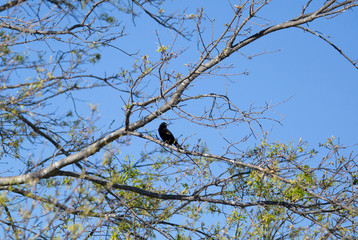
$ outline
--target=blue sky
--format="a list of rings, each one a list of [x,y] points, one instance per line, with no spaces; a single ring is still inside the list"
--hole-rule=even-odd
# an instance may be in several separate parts
[[[264,116],[274,118],[280,121],[282,125],[266,120],[261,121],[265,130],[269,132],[269,141],[293,142],[300,140],[307,141],[311,148],[316,148],[328,138],[332,136],[338,137],[343,145],[358,144],[358,99],[357,95],[358,83],[358,71],[334,49],[319,38],[296,28],[273,33],[251,44],[225,60],[223,64],[233,64],[232,72],[237,73],[248,72],[228,78],[217,76],[209,78],[198,78],[188,93],[195,95],[211,93],[227,94],[231,101],[243,111],[247,110],[251,105],[263,106],[267,103],[278,103],[290,99],[275,108]],[[167,111],[161,118],[154,121],[137,131],[151,131],[155,134],[160,123],[171,117],[169,128],[180,141],[188,137],[186,142],[191,149],[200,138],[206,142],[210,153],[218,155],[226,151],[227,144],[220,134],[221,132],[229,141],[238,142],[250,133],[247,125],[242,123],[227,128],[214,129],[196,125]],[[171,45],[175,34],[160,26],[144,14],[135,19],[135,26],[130,16],[123,14],[116,17],[126,25],[127,36],[115,40],[112,44],[129,52],[140,52],[139,57],[147,54],[152,62],[161,56],[156,50],[159,44],[156,34],[157,31],[163,45]],[[106,132],[114,119],[113,129],[123,126],[124,121],[122,96],[120,92],[107,88],[98,88],[93,90],[74,93],[75,98],[82,99],[78,103],[78,110],[86,115],[90,113],[90,104],[98,104],[98,112],[100,116],[99,125],[103,127],[102,131]],[[329,40],[338,46],[353,59],[358,59],[358,8],[333,19],[320,19],[306,26],[330,36]],[[195,0],[167,1],[168,6],[179,13],[186,9],[187,14],[195,12],[197,8],[202,6],[207,15],[213,22],[203,22],[206,40],[220,36],[232,14],[228,1],[206,0]],[[108,76],[120,72],[121,68],[130,69],[135,60],[112,48],[105,48],[100,51],[102,55],[99,64],[89,64],[85,72]],[[264,19],[271,19],[270,25],[296,17],[301,11],[301,1],[277,0],[259,15]],[[184,64],[197,61],[199,53],[196,48],[196,34],[189,40],[178,37],[174,50],[186,49],[184,53],[176,59],[168,67],[168,71],[173,70],[185,74],[189,71]],[[118,157],[122,159],[129,153],[136,160],[145,149],[160,146],[133,138],[131,144],[125,148],[120,146],[121,153]],[[196,113],[209,105],[204,106],[200,101],[193,101],[186,109]],[[153,78],[148,86],[148,94],[157,94],[158,80]],[[243,150],[259,143],[261,139],[250,139],[249,143],[240,145]],[[249,59],[242,56],[256,55],[265,52],[272,52]],[[55,53],[61,50],[59,46],[51,46]],[[222,164],[220,171],[225,171],[226,165]],[[100,160],[102,155],[98,154],[93,157]],[[139,120],[133,116],[132,122]]]
[[[248,59],[237,53],[225,60],[224,64],[235,64],[234,72],[246,72],[250,74],[231,77],[230,82],[223,78],[218,77],[201,79],[196,82],[192,93],[215,93],[223,94],[227,92],[230,99],[244,111],[249,105],[262,106],[267,102],[278,103],[290,98],[290,100],[281,104],[273,109],[277,114],[266,115],[281,121],[282,126],[271,121],[263,121],[265,130],[270,132],[270,140],[286,142],[302,140],[308,141],[310,146],[317,147],[318,143],[325,142],[328,137],[336,136],[344,146],[358,143],[358,100],[357,96],[358,82],[358,71],[334,49],[322,40],[299,29],[295,28],[272,33],[239,51],[248,56],[268,52],[273,52]],[[156,24],[153,20],[142,14],[135,22],[135,27],[127,16],[119,16],[127,24],[126,29],[128,36],[115,40],[114,45],[135,52],[139,50],[141,55],[147,54],[152,61],[160,57],[156,50],[158,46],[157,31],[163,45],[171,44],[174,34]],[[347,12],[333,19],[320,19],[306,26],[330,36],[329,40],[338,46],[353,59],[358,59],[358,46],[356,42],[358,35],[358,15],[355,10]],[[187,13],[195,12],[201,5],[213,21],[214,30],[212,34],[210,24],[205,24],[206,36],[218,37],[224,29],[224,24],[232,15],[228,2],[206,1],[171,1],[167,4],[180,12],[185,9]],[[223,150],[218,143],[224,143],[223,139],[218,142],[219,135],[216,130],[194,125],[182,119],[172,120],[170,128],[181,139],[194,133],[187,143],[195,143],[198,138],[205,139],[213,153]],[[123,105],[117,92],[110,93],[107,88],[101,95],[100,99],[95,101],[85,97],[85,103],[98,103],[104,126],[115,118],[118,128],[123,122],[123,116],[120,109]],[[130,68],[134,60],[113,49],[104,49],[100,63],[93,66],[92,71],[109,75],[121,68]],[[294,17],[301,12],[301,4],[289,1],[274,1],[260,16],[271,20],[272,25]],[[187,48],[183,55],[174,61],[169,68],[187,74],[184,64],[197,61],[196,34],[188,41],[179,37],[174,48],[178,50]],[[224,135],[233,141],[243,138],[249,132],[247,126],[223,129]],[[156,120],[146,126],[146,130],[155,131],[162,120]],[[176,117],[171,112],[162,117]],[[201,109],[202,105],[198,104],[191,107]],[[154,88],[157,84],[154,79],[151,84]]]

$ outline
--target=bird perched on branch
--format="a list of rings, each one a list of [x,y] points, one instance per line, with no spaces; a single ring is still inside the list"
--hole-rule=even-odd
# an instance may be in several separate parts
[[[167,128],[168,123],[162,122],[159,127],[158,130],[159,134],[163,141],[169,144],[174,145],[180,149],[183,149],[178,143],[176,139],[175,139],[173,135]]]

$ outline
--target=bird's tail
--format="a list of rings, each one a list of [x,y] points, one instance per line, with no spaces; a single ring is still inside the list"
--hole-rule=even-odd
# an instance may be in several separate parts
[[[180,149],[184,150],[175,139],[174,144],[175,146]]]

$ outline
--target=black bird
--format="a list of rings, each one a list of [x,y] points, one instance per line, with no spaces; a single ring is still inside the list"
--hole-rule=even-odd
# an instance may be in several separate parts
[[[173,144],[177,147],[181,149],[183,149],[178,143],[171,132],[167,129],[167,123],[163,122],[162,122],[159,127],[158,130],[159,134],[163,141],[167,143],[172,145]]]

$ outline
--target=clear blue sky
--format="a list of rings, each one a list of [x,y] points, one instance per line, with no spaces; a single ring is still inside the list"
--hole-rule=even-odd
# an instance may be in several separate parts
[[[295,28],[274,33],[259,40],[241,50],[247,56],[268,52],[272,53],[261,55],[249,60],[237,53],[224,61],[235,66],[234,73],[248,72],[248,75],[241,75],[230,77],[231,82],[222,77],[202,78],[196,81],[191,93],[202,94],[209,93],[228,94],[230,100],[244,111],[251,105],[264,106],[266,102],[278,103],[291,98],[274,109],[277,114],[270,113],[264,116],[275,118],[281,122],[282,126],[272,121],[262,121],[265,130],[270,132],[270,141],[292,142],[296,143],[301,139],[308,142],[308,147],[325,152],[317,146],[333,136],[337,137],[343,145],[358,144],[358,71],[334,49],[321,39]],[[159,47],[155,32],[159,33],[162,44],[171,44],[173,35],[158,25],[151,19],[143,15],[136,22],[135,28],[130,22],[127,26],[128,37],[116,40],[117,46],[125,48],[131,46],[132,52],[140,51],[142,55],[147,54],[152,61],[160,56],[154,51]],[[323,19],[305,26],[331,36],[329,40],[338,46],[353,59],[358,59],[358,14],[356,9],[331,20]],[[211,153],[220,155],[225,152],[227,144],[217,130],[192,124],[186,120],[178,118],[172,121],[169,127],[180,140],[190,136],[186,143],[191,147],[196,144],[198,139],[205,140]],[[217,38],[225,28],[225,24],[232,14],[228,1],[170,1],[180,13],[184,8],[189,13],[201,5],[214,22],[213,38]],[[118,93],[109,94],[105,89],[99,103],[99,109],[105,125],[116,119],[115,127],[123,124],[124,117],[119,107],[123,106]],[[276,1],[259,16],[272,20],[273,25],[297,16],[301,10],[300,1]],[[97,73],[118,71],[119,67],[130,68],[134,60],[126,58],[122,53],[108,49],[104,51],[100,65],[93,67]],[[187,74],[184,64],[198,61],[195,34],[191,41],[178,38],[175,49],[187,49],[185,53],[168,67]],[[141,152],[157,145],[133,138],[130,146],[121,149],[122,154],[119,158],[129,154],[136,160]],[[228,140],[235,142],[241,140],[250,132],[246,124],[220,130]],[[158,119],[147,125],[145,129],[157,134],[157,129],[162,120]],[[259,139],[251,139],[249,143],[238,146],[244,150],[259,143]],[[226,168],[226,164],[218,163],[216,170],[222,173]],[[205,107],[198,102],[194,102],[190,109],[201,109]],[[206,23],[206,37],[211,36],[211,25]],[[221,220],[211,216],[206,219],[207,223]],[[163,117],[176,117],[175,114],[168,112]],[[154,87],[158,86],[157,79],[152,79]],[[181,218],[175,218],[179,223]]]
[[[225,60],[225,65],[234,64],[233,73],[248,72],[248,75],[231,76],[229,82],[225,77],[199,78],[189,93],[196,94],[210,93],[227,94],[231,101],[244,112],[251,105],[264,106],[266,102],[278,103],[293,97],[288,101],[273,109],[278,114],[270,113],[264,116],[275,118],[281,122],[282,126],[272,121],[262,121],[265,130],[270,132],[270,140],[287,143],[301,139],[308,142],[310,147],[315,148],[332,136],[338,137],[343,145],[358,144],[358,71],[334,49],[322,40],[298,29],[289,29],[271,34],[240,50],[244,54],[248,56],[259,54],[263,52],[274,52],[248,59],[237,53]],[[150,60],[155,61],[160,55],[156,51],[159,44],[155,32],[157,31],[164,45],[171,45],[174,35],[143,14],[133,22],[130,16],[123,14],[116,17],[126,25],[127,36],[116,40],[112,44],[129,52],[138,52],[142,55],[148,54]],[[358,8],[330,20],[325,19],[319,20],[306,26],[332,37],[328,38],[353,59],[358,59]],[[101,116],[99,123],[105,132],[114,119],[113,129],[124,125],[124,115],[121,109],[124,105],[121,99],[121,93],[105,88],[80,93],[73,93],[75,97],[84,101],[78,102],[78,111],[90,114],[89,104],[98,104],[98,109]],[[206,30],[204,36],[216,38],[220,36],[232,14],[228,1],[206,0],[182,0],[178,1],[168,1],[167,5],[181,13],[185,8],[188,15],[203,5],[204,12],[214,21],[212,25],[207,22],[203,25]],[[200,139],[205,140],[211,154],[222,154],[227,144],[217,130],[192,124],[185,119],[172,120],[169,127],[180,140],[189,137],[186,143],[191,147]],[[102,60],[96,65],[89,64],[86,72],[91,73],[111,75],[119,72],[121,68],[130,69],[135,60],[110,47],[102,50]],[[271,25],[296,17],[301,11],[301,1],[276,0],[259,16],[272,21]],[[189,41],[179,37],[175,46],[175,50],[186,49],[183,55],[179,57],[168,68],[184,74],[188,72],[184,64],[198,61],[195,32],[193,38]],[[246,124],[220,129],[225,137],[234,142],[239,141],[250,132]],[[145,141],[133,139],[132,144],[125,148],[120,149],[122,153],[118,158],[123,158],[128,152],[137,160],[144,148],[158,146],[153,144],[144,145]],[[157,135],[157,128],[163,120],[157,119],[138,131],[152,131]],[[152,94],[159,84],[157,79],[152,79],[148,94]],[[199,101],[192,103],[189,110],[205,108]],[[239,145],[244,149],[260,142],[252,139],[249,145]],[[175,118],[175,114],[168,112],[162,118]],[[51,46],[54,52],[61,50],[59,46]],[[93,157],[100,160],[100,154]],[[139,120],[132,117],[131,121]],[[219,220],[214,217],[212,221]]]
[[[280,115],[271,114],[265,115],[281,121],[282,126],[271,121],[263,121],[265,129],[270,132],[270,140],[288,142],[292,140],[297,141],[301,138],[309,143],[314,148],[331,136],[339,137],[342,144],[349,145],[358,143],[358,99],[357,95],[358,83],[358,71],[334,49],[322,40],[299,29],[295,28],[274,33],[259,40],[241,50],[243,54],[250,56],[264,52],[279,51],[255,57],[250,60],[243,57],[238,53],[225,60],[226,64],[235,64],[234,72],[248,72],[250,75],[239,75],[230,78],[231,83],[224,78],[218,77],[197,80],[193,92],[200,94],[215,92],[221,94],[227,93],[231,100],[243,110],[252,104],[256,106],[263,106],[267,102],[277,103],[285,100],[293,96],[290,100],[273,109]],[[116,40],[115,45],[134,52],[139,51],[142,55],[147,54],[151,60],[157,59],[160,55],[154,51],[159,47],[155,32],[158,32],[163,44],[171,44],[174,33],[170,33],[156,24],[153,20],[142,14],[135,22],[135,27],[127,16],[119,16],[127,25],[126,30],[129,36]],[[319,20],[306,26],[330,36],[329,40],[337,45],[349,56],[354,59],[358,59],[358,17],[357,9],[330,20],[324,19]],[[202,6],[207,14],[214,22],[213,37],[218,37],[224,29],[224,24],[232,15],[228,1],[171,1],[167,3],[180,13],[185,9],[187,13],[194,12],[196,8]],[[209,149],[218,154],[222,149],[219,143],[224,143],[223,139],[218,142],[218,134],[216,130],[195,126],[184,120],[175,120],[170,127],[177,136],[185,137],[195,133],[187,143],[194,143],[199,138],[206,139]],[[100,100],[92,100],[87,97],[88,102],[99,103],[99,109],[105,125],[116,119],[117,126],[123,123],[123,116],[120,109],[123,105],[118,93],[110,94],[106,89],[101,96]],[[121,52],[107,49],[102,52],[102,58],[100,64],[92,66],[93,71],[109,75],[121,68],[130,68],[134,60],[124,56]],[[272,20],[272,24],[295,17],[300,13],[302,7],[300,3],[289,1],[274,1],[260,16]],[[197,61],[196,38],[195,33],[190,42],[179,37],[174,49],[181,49],[188,48],[185,53],[170,66],[173,70],[187,72],[183,64]],[[245,136],[248,132],[247,126],[240,126],[234,129],[229,129],[223,131],[230,140],[236,141]],[[147,126],[147,130],[155,131],[162,120],[156,120]],[[204,24],[207,36],[211,36],[211,24]],[[168,113],[164,117],[174,117],[175,115]],[[202,104],[192,108],[203,108]],[[153,86],[158,86],[154,79]]]

